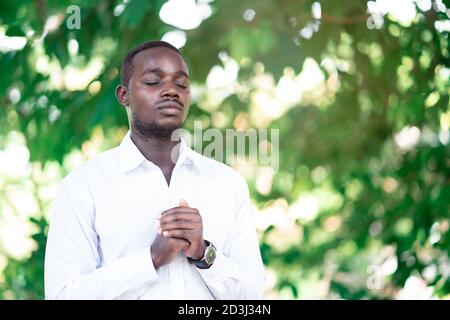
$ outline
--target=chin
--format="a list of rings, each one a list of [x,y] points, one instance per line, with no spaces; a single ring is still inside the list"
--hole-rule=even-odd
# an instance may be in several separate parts
[[[178,129],[182,127],[182,122],[179,118],[175,118],[169,119],[171,118],[160,119],[157,121],[143,121],[135,118],[133,122],[134,126],[141,135],[147,138],[155,138],[166,139],[170,138],[173,132]]]
[[[157,122],[157,126],[163,128],[164,128],[167,130],[171,129],[173,130],[181,128],[182,124],[182,122],[181,120],[176,118],[171,118],[173,119],[168,118]]]

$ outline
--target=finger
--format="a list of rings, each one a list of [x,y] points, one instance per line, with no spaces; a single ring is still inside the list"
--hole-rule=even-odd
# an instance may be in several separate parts
[[[203,226],[202,226],[201,222],[189,221],[190,222],[184,221],[173,221],[173,222],[166,224],[161,225],[159,234],[160,234],[165,231],[173,230],[177,229],[190,230],[200,229],[201,230]]]
[[[188,216],[184,216],[172,217],[168,217],[162,220],[161,221],[159,227],[161,228],[167,224],[178,223],[181,225],[183,225],[191,223],[201,223],[201,217],[192,215]]]
[[[201,224],[197,222],[176,221],[175,221],[170,223],[162,225],[160,229],[161,229],[161,232],[178,229],[189,230],[201,229]]]
[[[172,237],[168,239],[170,241],[171,245],[172,246],[176,247],[182,250],[186,250],[190,245],[190,242],[187,240],[183,238],[176,238]]]
[[[181,199],[179,203],[179,206],[182,207],[189,207],[189,206],[188,202],[184,199]]]
[[[167,238],[174,238],[190,240],[191,238],[197,234],[192,231],[193,230],[178,229],[174,229],[176,230],[163,231],[163,236]]]
[[[200,222],[202,217],[198,214],[190,213],[174,213],[166,216],[163,216],[160,221],[160,226],[161,226],[168,223],[173,223],[171,222],[182,220],[180,221],[191,222],[189,221],[196,222]]]
[[[161,213],[160,218],[168,214],[172,214],[175,212],[184,212],[199,213],[198,209],[189,207],[174,207],[166,210]]]

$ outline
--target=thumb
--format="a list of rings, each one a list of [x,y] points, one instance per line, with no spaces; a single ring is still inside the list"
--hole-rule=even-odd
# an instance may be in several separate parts
[[[179,206],[182,207],[189,207],[189,205],[185,199],[181,199],[179,203]]]

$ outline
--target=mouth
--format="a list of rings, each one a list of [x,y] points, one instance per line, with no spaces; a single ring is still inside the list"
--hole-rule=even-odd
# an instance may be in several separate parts
[[[163,114],[168,116],[172,116],[180,114],[183,110],[183,106],[177,101],[164,101],[160,103],[159,103],[157,107],[157,110],[161,112]]]

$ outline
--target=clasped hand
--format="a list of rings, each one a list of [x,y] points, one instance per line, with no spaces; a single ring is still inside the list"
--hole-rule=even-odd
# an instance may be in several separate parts
[[[201,215],[197,209],[189,207],[188,203],[182,198],[178,207],[171,208],[161,213],[159,220],[158,234],[151,247],[151,253],[153,262],[156,269],[163,265],[171,262],[179,253],[183,252],[187,257],[197,260],[203,257],[206,246],[203,237],[203,228]]]

